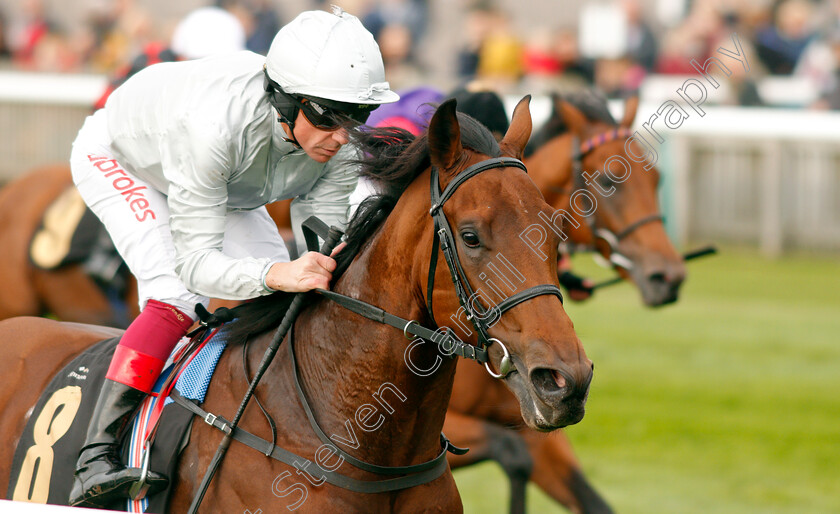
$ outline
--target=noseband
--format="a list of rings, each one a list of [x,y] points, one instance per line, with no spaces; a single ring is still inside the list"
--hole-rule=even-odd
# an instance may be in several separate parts
[[[434,237],[428,278],[427,297],[427,309],[430,317],[435,324],[432,302],[439,245],[446,261],[459,302],[477,333],[477,343],[476,351],[485,351],[493,343],[499,344],[503,352],[498,374],[492,371],[486,357],[484,364],[488,372],[496,378],[503,378],[511,372],[513,367],[509,352],[502,342],[489,336],[488,330],[504,313],[520,303],[535,297],[548,294],[555,295],[563,302],[562,294],[559,288],[551,284],[544,284],[532,287],[504,299],[498,305],[485,309],[478,301],[460,262],[451,226],[443,210],[443,205],[461,185],[474,176],[491,169],[509,167],[517,167],[527,172],[525,165],[519,159],[500,157],[482,161],[469,167],[460,173],[441,191],[437,167],[432,167],[430,188],[431,200],[430,214],[434,221]],[[488,318],[494,320],[488,323]]]
[[[438,344],[442,353],[470,358],[484,364],[488,372],[496,378],[504,378],[514,369],[510,354],[502,342],[487,335],[492,324],[485,321],[496,308],[499,319],[503,313],[522,302],[540,295],[553,294],[563,301],[561,290],[552,284],[545,284],[532,287],[505,299],[496,306],[486,309],[477,302],[473,290],[459,261],[451,228],[442,207],[462,183],[486,170],[513,166],[526,170],[525,165],[517,159],[502,157],[485,160],[469,167],[454,178],[441,193],[437,169],[433,165],[431,175],[431,211],[435,230],[429,274],[427,302],[428,313],[434,323],[432,301],[438,246],[443,251],[459,301],[478,334],[478,346],[473,346],[448,337],[442,342],[439,333],[422,326],[414,320],[406,320],[360,300],[327,290],[317,289],[316,292],[346,308],[369,319],[402,329],[405,336],[413,335]],[[296,392],[312,429],[321,442],[355,467],[372,473],[393,477],[383,480],[359,480],[339,473],[333,469],[321,469],[324,481],[342,488],[361,493],[379,493],[400,490],[431,482],[441,476],[448,467],[446,456],[447,452],[462,455],[468,450],[455,447],[442,433],[440,437],[441,450],[437,457],[423,463],[405,466],[382,466],[360,460],[335,445],[319,425],[301,383],[294,348],[294,329],[292,321],[287,343]],[[200,406],[173,392],[172,397],[179,404],[226,434],[220,450],[233,439],[262,452],[267,456],[291,466],[306,468],[310,461],[246,431],[221,417],[203,410]],[[310,249],[317,246],[316,232],[327,240],[329,227],[312,216],[302,227]],[[196,512],[224,453],[219,451],[211,463],[190,508],[190,512]],[[494,343],[501,345],[503,355],[497,374],[490,369],[487,348]]]
[[[365,302],[332,291],[317,289],[317,293],[364,317],[402,330],[405,337],[417,336],[424,340],[436,343],[445,356],[458,356],[484,364],[488,372],[495,378],[505,378],[514,368],[509,351],[501,341],[489,336],[489,329],[504,313],[522,302],[541,295],[555,295],[563,302],[562,291],[554,284],[544,284],[532,287],[504,299],[497,305],[486,308],[479,303],[459,260],[451,226],[442,208],[445,203],[464,182],[485,171],[496,168],[515,167],[526,170],[525,166],[520,160],[507,157],[486,159],[460,172],[441,192],[438,169],[432,166],[430,186],[432,207],[429,212],[434,222],[434,231],[429,270],[426,304],[428,314],[435,326],[432,302],[438,254],[443,253],[459,302],[477,333],[477,346],[464,343],[457,338],[440,334],[451,330],[446,327],[434,331],[421,325],[415,320],[408,320],[392,314]],[[488,347],[494,343],[499,344],[503,353],[498,374],[489,367]],[[321,223],[320,232],[325,232],[326,226]],[[318,242],[314,238],[313,245]]]
[[[649,223],[665,220],[659,212],[640,218],[616,233],[606,228],[597,226],[594,216],[584,216],[588,227],[594,238],[602,240],[607,244],[610,250],[609,260],[614,267],[619,267],[629,270],[634,266],[631,259],[620,252],[619,247],[620,241],[641,227]],[[599,134],[579,143],[577,136],[573,136],[572,143],[573,152],[572,161],[573,184],[575,190],[587,190],[587,184],[583,176],[583,167],[582,160],[589,153],[605,143],[622,138],[626,139],[632,136],[632,132],[628,128],[620,127],[607,132]]]

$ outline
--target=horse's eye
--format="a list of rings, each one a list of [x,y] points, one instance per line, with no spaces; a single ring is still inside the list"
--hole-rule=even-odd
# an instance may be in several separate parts
[[[463,232],[461,235],[462,239],[467,246],[471,248],[475,248],[480,245],[480,241],[477,235],[473,232]]]

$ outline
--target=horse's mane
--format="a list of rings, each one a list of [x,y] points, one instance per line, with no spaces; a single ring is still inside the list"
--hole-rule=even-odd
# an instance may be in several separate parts
[[[552,106],[556,105],[558,100],[564,100],[576,108],[590,121],[598,121],[612,125],[618,125],[609,110],[606,98],[591,90],[584,90],[564,95],[556,93],[551,94]],[[553,107],[551,116],[541,128],[530,139],[525,150],[525,157],[532,155],[538,148],[559,135],[569,131],[569,128],[563,119],[561,114]]]
[[[367,198],[361,203],[348,223],[345,233],[346,247],[336,256],[337,268],[333,273],[333,284],[345,272],[357,254],[378,230],[392,211],[400,197],[411,182],[431,165],[427,133],[416,137],[407,131],[392,127],[372,128],[351,132],[352,143],[359,149],[360,158],[348,163],[356,166],[360,177],[370,180],[379,193]],[[249,336],[267,331],[278,326],[294,297],[293,293],[277,292],[270,295],[257,298],[231,310],[236,319],[227,325],[225,331],[228,344],[243,343]],[[462,146],[491,157],[497,157],[501,154],[498,143],[488,129],[471,117],[458,112]]]

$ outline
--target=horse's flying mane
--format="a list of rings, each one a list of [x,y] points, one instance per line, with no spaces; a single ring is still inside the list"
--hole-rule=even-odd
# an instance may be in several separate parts
[[[392,127],[367,128],[351,132],[352,143],[359,149],[360,158],[348,164],[357,166],[360,177],[364,177],[372,182],[379,193],[366,199],[361,203],[348,223],[345,234],[346,247],[336,256],[337,268],[333,274],[333,283],[341,276],[364,245],[380,228],[409,184],[431,165],[426,133],[416,137],[404,130]],[[278,292],[271,295],[260,297],[231,310],[236,319],[228,324],[225,329],[228,344],[243,343],[249,336],[261,333],[278,326],[295,294]],[[501,154],[498,143],[490,132],[471,116],[458,112],[462,146],[491,157],[497,157]],[[312,301],[319,300],[312,294]]]

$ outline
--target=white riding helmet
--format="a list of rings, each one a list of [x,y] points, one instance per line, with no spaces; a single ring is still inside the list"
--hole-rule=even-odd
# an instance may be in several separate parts
[[[266,73],[287,94],[325,99],[348,104],[360,104],[373,105],[396,102],[400,97],[390,89],[389,83],[385,81],[384,65],[379,48],[372,35],[356,17],[334,6],[332,14],[322,11],[303,12],[279,31],[273,40],[266,59]]]
[[[240,21],[231,13],[223,9],[215,7],[204,7],[192,11],[178,24],[173,34],[171,46],[172,51],[181,58],[191,60],[219,54],[234,52],[244,50],[246,46],[246,37],[244,29]]]

